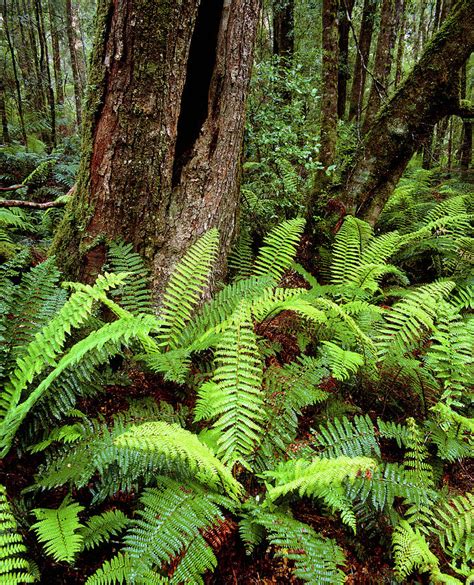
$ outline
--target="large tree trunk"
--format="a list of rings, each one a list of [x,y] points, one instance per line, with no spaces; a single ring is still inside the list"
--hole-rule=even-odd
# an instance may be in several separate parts
[[[367,69],[369,61],[371,44],[373,35],[374,21],[377,5],[376,0],[364,0],[362,18],[357,50],[356,60],[354,70],[349,111],[349,120],[356,118],[358,122],[361,117],[365,87]]]
[[[60,264],[69,276],[89,281],[101,270],[105,257],[104,240],[120,238],[132,243],[152,269],[153,287],[158,297],[176,263],[195,239],[214,226],[220,230],[222,247],[214,277],[221,278],[225,269],[225,259],[235,234],[239,191],[240,163],[244,124],[244,109],[250,76],[259,5],[258,0],[214,0],[199,4],[198,0],[171,3],[167,0],[99,0],[97,28],[90,70],[83,133],[83,153],[76,194],[53,246]]]
[[[456,82],[459,70],[474,48],[474,29],[472,25],[474,17],[474,2],[470,0],[460,0],[453,9],[451,15],[428,45],[419,62],[389,102],[378,115],[364,143],[352,171],[347,178],[343,195],[345,202],[360,217],[375,222],[385,203],[417,147],[422,143],[433,124],[449,114],[460,112],[458,87]]]
[[[339,40],[338,44],[339,50],[338,77],[337,109],[339,119],[344,119],[346,109],[347,87],[347,83],[350,77],[348,57],[350,22],[354,4],[354,0],[341,0],[339,8],[338,28],[339,30]]]
[[[396,35],[396,27],[401,5],[401,0],[383,0],[381,11],[380,29],[377,42],[372,84],[368,100],[367,108],[364,120],[363,129],[364,134],[369,130],[379,109],[386,99],[388,95],[388,85],[393,57],[393,52]]]

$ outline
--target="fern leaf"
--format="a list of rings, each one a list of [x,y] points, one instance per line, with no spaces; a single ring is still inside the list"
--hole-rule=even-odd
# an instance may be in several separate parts
[[[172,349],[177,347],[179,336],[190,319],[193,311],[207,283],[207,277],[217,253],[219,238],[219,234],[216,229],[212,229],[201,237],[196,243],[192,245],[183,258],[175,268],[167,286],[163,299],[163,304],[160,315],[163,322],[161,328],[159,337],[161,345]]]
[[[117,535],[129,525],[130,520],[124,513],[119,510],[109,510],[99,515],[91,516],[87,521],[85,525],[80,531],[83,541],[83,546],[86,550],[94,548],[104,542],[109,542],[110,537]]]
[[[260,249],[255,262],[253,273],[258,276],[269,276],[273,278],[274,282],[278,282],[283,274],[291,265],[304,227],[305,221],[299,217],[295,219],[288,220],[277,226],[265,237],[263,245]]]
[[[82,526],[77,515],[85,508],[74,502],[69,504],[69,498],[66,498],[58,509],[51,509],[39,508],[31,510],[36,515],[37,522],[30,527],[36,532],[39,541],[45,544],[46,553],[51,556],[57,561],[73,562],[77,553],[82,549],[83,542],[83,538],[80,532]]]
[[[120,448],[153,454],[156,458],[157,466],[169,460],[183,465],[189,469],[199,481],[215,488],[224,488],[233,497],[239,495],[242,489],[240,485],[233,477],[229,469],[220,462],[207,447],[200,442],[196,435],[174,424],[158,421],[133,427],[115,439],[114,444]]]
[[[392,536],[394,558],[395,562],[395,573],[398,579],[402,581],[407,577],[415,570],[422,572],[432,572],[438,568],[438,560],[434,554],[430,551],[429,546],[424,537],[417,529],[413,527],[402,519],[395,529]]]

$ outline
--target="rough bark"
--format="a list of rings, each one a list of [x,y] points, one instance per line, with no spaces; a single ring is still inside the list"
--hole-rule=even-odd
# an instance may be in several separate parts
[[[215,278],[223,275],[226,254],[234,237],[239,193],[240,159],[244,126],[244,109],[250,74],[258,13],[258,0],[215,0],[199,5],[198,1],[177,2],[165,0],[99,0],[96,37],[89,74],[89,86],[83,130],[83,152],[76,193],[52,247],[68,276],[90,281],[100,271],[105,257],[104,240],[120,238],[132,243],[151,268],[154,289],[158,297],[174,266],[191,244],[208,229],[216,226],[221,232],[221,252]]]
[[[356,118],[358,121],[361,117],[365,87],[367,68],[369,60],[374,26],[374,20],[377,4],[374,0],[364,0],[361,26],[357,49],[357,53],[354,70],[349,111],[349,120]]]
[[[77,53],[77,50],[73,25],[73,17],[71,0],[66,0],[66,30],[67,34],[70,58],[73,81],[76,113],[76,122],[78,127],[80,127],[82,123],[82,107],[83,87],[80,76],[79,63],[80,58]]]
[[[294,51],[294,0],[274,0],[273,5],[273,53],[278,56],[290,61]]]
[[[474,48],[474,31],[472,24],[474,17],[474,2],[470,0],[460,0],[453,9],[450,16],[428,45],[420,60],[389,102],[378,115],[355,162],[352,172],[348,174],[343,195],[345,203],[355,211],[357,215],[370,221],[375,222],[387,199],[416,149],[425,139],[431,125],[449,114],[459,112],[459,94],[456,85],[459,70]]]
[[[363,133],[366,133],[371,126],[378,111],[388,96],[388,85],[393,58],[393,49],[395,44],[397,19],[400,12],[401,0],[383,0],[381,11],[380,29],[377,42],[372,83],[367,106],[363,127]]]
[[[335,158],[337,135],[337,103],[338,81],[338,29],[337,24],[338,0],[323,0],[322,15],[322,67],[321,108],[321,130],[319,159],[324,167],[332,165]]]
[[[343,120],[345,116],[347,93],[347,85],[350,75],[348,60],[349,37],[350,27],[350,21],[352,14],[354,4],[354,0],[340,0],[338,23],[339,37],[338,46],[339,50],[337,104],[338,118]]]

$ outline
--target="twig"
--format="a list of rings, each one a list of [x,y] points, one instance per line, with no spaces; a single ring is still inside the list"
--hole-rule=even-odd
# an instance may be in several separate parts
[[[17,190],[22,188],[26,188],[26,185],[22,185],[20,184],[18,185],[14,185],[7,187],[0,187],[0,192],[10,191]]]
[[[62,200],[45,202],[43,203],[29,201],[15,200],[0,200],[0,207],[18,207],[38,209],[45,209],[57,207],[62,207],[66,205],[66,201]]]

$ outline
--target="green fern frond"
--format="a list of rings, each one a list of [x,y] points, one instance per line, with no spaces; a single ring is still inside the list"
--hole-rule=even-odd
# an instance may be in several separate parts
[[[153,309],[149,281],[149,274],[140,255],[133,251],[133,246],[120,241],[110,243],[108,253],[108,263],[110,266],[110,271],[114,273],[126,273],[127,277],[117,292],[120,299],[120,305],[135,315],[142,313],[153,314]]]
[[[438,570],[439,563],[437,558],[430,550],[427,542],[419,530],[413,527],[405,520],[401,520],[394,530],[392,538],[394,558],[395,562],[395,574],[402,582],[415,570],[422,572],[432,572]]]
[[[294,258],[305,223],[304,219],[300,218],[297,218],[283,222],[274,228],[264,239],[263,245],[260,249],[255,262],[253,271],[254,275],[261,276],[271,276],[275,283],[279,281],[285,270],[289,268]]]
[[[131,579],[140,578],[142,570],[169,563],[178,557],[180,559],[171,579],[171,583],[202,583],[201,575],[207,570],[213,570],[218,563],[211,548],[205,540],[203,534],[219,521],[225,521],[220,506],[230,505],[230,501],[196,484],[190,483],[183,485],[169,478],[161,477],[158,480],[159,488],[147,488],[140,499],[143,508],[138,511],[138,516],[124,538],[125,549],[132,561]]]
[[[449,281],[438,281],[409,291],[401,301],[385,311],[383,323],[378,328],[379,332],[377,342],[380,358],[390,353],[398,352],[403,354],[409,350],[421,339],[433,330],[438,309],[438,303],[452,291],[455,284]]]
[[[349,421],[346,417],[340,418],[336,418],[320,426],[317,434],[313,435],[313,443],[316,449],[321,450],[320,455],[331,458],[342,456],[353,457],[371,457],[372,455],[381,456],[380,448],[377,441],[375,433],[375,428],[368,415],[363,416],[355,416],[353,420]]]
[[[345,480],[352,481],[362,473],[375,469],[377,465],[374,460],[366,457],[353,457],[340,456],[332,459],[324,458],[315,458],[311,461],[305,460],[290,460],[281,464],[274,470],[265,472],[264,476],[274,481],[275,486],[268,486],[267,497],[269,501],[274,501],[280,497],[297,492],[301,498],[306,495],[316,497],[326,488],[330,486],[340,486]]]
[[[430,531],[437,535],[443,549],[456,563],[460,562],[466,566],[471,562],[474,557],[474,535],[473,531],[474,519],[474,495],[469,492],[464,495],[455,496],[448,501],[436,507],[432,514]]]
[[[252,240],[248,231],[249,230],[242,229],[237,241],[228,258],[228,268],[234,276],[234,279],[242,279],[250,277],[252,273],[253,259],[252,244]]]
[[[367,223],[351,216],[347,216],[342,226],[336,235],[332,251],[331,272],[331,284],[344,284],[352,274],[356,271],[360,264],[363,251],[367,243],[373,234],[371,226]]]
[[[292,560],[295,564],[294,573],[296,577],[314,585],[341,585],[345,582],[346,578],[340,567],[344,566],[346,558],[343,551],[334,540],[323,537],[307,524],[300,522],[283,513],[261,514],[258,521],[267,530],[269,542],[277,549],[276,556]]]
[[[133,571],[132,559],[126,554],[119,552],[116,556],[109,560],[104,562],[102,566],[92,575],[86,580],[85,585],[114,585],[117,583],[121,585],[125,583],[128,585],[167,585],[169,580],[156,572],[152,570],[144,571],[140,578],[131,580],[130,577]]]
[[[341,381],[345,381],[355,374],[364,363],[365,362],[364,358],[361,354],[343,349],[331,342],[327,341],[322,342],[323,348],[322,353],[327,359],[327,364],[334,378]]]
[[[57,561],[73,562],[77,553],[82,550],[83,542],[81,531],[82,526],[77,515],[85,508],[74,502],[70,503],[70,499],[66,498],[58,509],[51,509],[39,508],[31,510],[36,515],[37,522],[30,527],[36,532],[39,542],[44,543],[46,553],[51,556]]]
[[[21,585],[25,583],[34,583],[36,579],[32,572],[28,561],[25,557],[27,550],[22,537],[18,531],[18,526],[7,499],[6,489],[0,483],[0,582],[10,585]]]
[[[83,548],[87,550],[94,548],[104,542],[109,542],[111,537],[117,535],[125,529],[130,524],[130,520],[124,513],[119,510],[109,510],[99,515],[91,516],[80,531],[83,541]]]
[[[215,356],[216,369],[212,379],[213,385],[211,393],[208,387],[200,392],[196,408],[196,421],[205,418],[217,419],[213,426],[220,434],[218,441],[219,449],[218,454],[222,457],[224,462],[232,464],[237,460],[245,460],[259,441],[263,431],[262,423],[263,417],[262,366],[258,351],[253,325],[248,307],[243,304],[237,311],[233,324],[223,331]]]
[[[207,278],[212,265],[216,257],[219,241],[219,234],[216,229],[212,229],[202,236],[196,243],[192,245],[183,258],[176,266],[170,279],[163,297],[163,304],[160,314],[162,322],[159,338],[161,345],[172,349],[177,347],[179,336],[189,321],[199,299],[207,283]]]
[[[210,449],[201,443],[196,435],[174,424],[170,424],[160,421],[150,423],[146,423],[131,428],[114,440],[114,444],[121,449],[125,449],[139,452],[148,453],[153,456],[158,468],[170,461],[183,465],[193,474],[196,479],[213,488],[222,488],[233,497],[238,496],[242,489],[240,485],[233,477],[229,469],[214,456]]]

